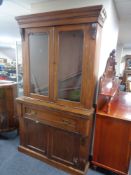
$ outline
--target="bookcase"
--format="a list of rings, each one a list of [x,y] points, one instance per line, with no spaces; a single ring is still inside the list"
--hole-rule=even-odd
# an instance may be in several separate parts
[[[23,54],[24,87],[24,96],[17,99],[17,111],[20,123],[20,143],[19,150],[64,170],[72,174],[85,174],[89,165],[89,155],[91,135],[93,115],[94,112],[93,103],[95,92],[98,69],[101,33],[103,23],[106,15],[102,6],[93,6],[91,7],[87,7],[51,12],[16,17],[20,28],[22,38]]]

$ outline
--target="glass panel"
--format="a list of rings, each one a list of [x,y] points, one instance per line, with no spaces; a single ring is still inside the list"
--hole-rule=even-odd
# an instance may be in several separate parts
[[[31,83],[30,88],[31,86],[31,92],[34,93],[47,96],[48,94],[49,74],[48,71],[49,71],[48,69],[49,65],[48,60],[48,34],[46,33],[39,33],[35,34],[31,34],[29,38],[30,52],[30,69]]]
[[[16,56],[17,54],[16,61],[16,73],[17,77],[18,89],[18,96],[23,96],[23,71],[22,56],[22,47],[21,42],[16,42]]]
[[[83,48],[83,31],[68,31],[64,32],[60,32],[59,35],[59,55],[58,74],[58,98],[72,101],[76,101],[79,102],[80,100],[81,81],[82,67]]]

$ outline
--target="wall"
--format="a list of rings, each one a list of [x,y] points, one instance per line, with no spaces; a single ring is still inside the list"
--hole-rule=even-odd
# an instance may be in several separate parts
[[[126,55],[131,55],[131,48],[123,48],[122,57]]]
[[[117,63],[116,68],[116,74],[117,76],[121,76],[124,68],[123,66],[125,66],[121,63],[122,59],[123,48],[123,44],[118,44],[117,46],[116,55],[116,59]]]
[[[33,5],[31,6],[32,10],[32,13],[36,13],[37,11],[42,12],[49,11],[66,9],[82,7],[86,6],[97,5],[103,5],[107,13],[107,18],[104,25],[102,34],[102,38],[100,56],[100,61],[99,72],[99,76],[101,76],[102,75],[105,68],[106,62],[110,52],[114,49],[116,48],[118,35],[119,27],[119,22],[114,5],[113,0],[69,0],[71,1],[63,0],[53,0],[53,1],[41,3],[36,4],[38,5]]]
[[[107,14],[107,21],[106,19],[105,24],[103,30],[102,37],[101,50],[100,54],[101,58],[100,59],[99,72],[99,76],[102,75],[106,64],[106,62],[110,52],[113,50],[111,49],[116,49],[118,37],[119,27],[119,20],[116,13],[115,7],[113,1],[109,1],[111,2],[108,4],[107,3],[108,7],[106,8]]]
[[[3,47],[5,48],[0,48],[0,58],[5,58],[14,60],[16,58],[15,53],[15,49],[11,48],[7,48]]]

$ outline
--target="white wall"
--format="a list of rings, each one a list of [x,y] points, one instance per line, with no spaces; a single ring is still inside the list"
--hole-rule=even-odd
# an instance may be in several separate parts
[[[126,55],[131,55],[131,48],[123,48],[122,57]]]
[[[11,48],[0,48],[0,58],[5,58],[9,59],[14,60],[16,56],[15,55],[15,49]]]
[[[119,28],[119,20],[117,16],[113,1],[111,0],[111,1],[107,3],[106,1],[105,7],[107,12],[107,18],[104,25],[102,35],[102,41],[101,45],[100,60],[99,71],[99,75],[100,77],[103,73],[105,68],[106,62],[109,56],[109,53],[114,49],[116,49],[117,45],[118,36]]]
[[[31,7],[32,13],[41,12],[58,10],[74,8],[87,6],[96,5],[103,5],[107,13],[107,18],[104,25],[102,34],[102,38],[100,56],[100,57],[99,76],[98,74],[99,78],[103,73],[105,68],[106,62],[110,52],[114,49],[116,49],[118,35],[119,27],[119,22],[114,5],[113,0],[69,0],[71,1],[63,0],[52,0],[54,1],[42,2],[44,3],[39,3],[36,5],[32,5]]]
[[[123,67],[124,69],[122,62],[121,64],[122,59],[123,49],[123,44],[118,44],[117,46],[116,55],[116,59],[117,63],[116,68],[116,74],[117,76],[121,76],[123,71]]]

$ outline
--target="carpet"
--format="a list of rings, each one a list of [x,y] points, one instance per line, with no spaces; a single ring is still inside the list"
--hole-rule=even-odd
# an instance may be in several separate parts
[[[47,164],[36,159],[19,152],[18,152],[17,148],[19,144],[19,137],[18,137],[16,132],[10,133],[8,133],[0,135],[0,175],[70,175],[62,171]],[[105,174],[107,175],[107,173],[102,173],[89,169],[90,170],[86,173],[89,175],[101,175]]]

